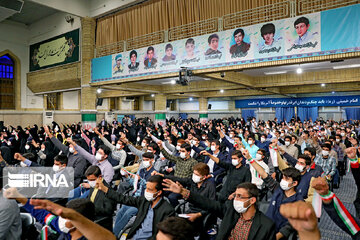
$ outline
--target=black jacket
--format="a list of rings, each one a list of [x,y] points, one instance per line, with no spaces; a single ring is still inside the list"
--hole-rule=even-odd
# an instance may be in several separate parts
[[[128,234],[127,239],[131,239],[135,235],[136,231],[140,228],[148,212],[151,203],[144,198],[143,196],[137,197],[126,196],[118,193],[112,189],[109,189],[106,195],[109,198],[117,202],[125,205],[132,206],[138,208],[138,212],[135,220]],[[154,207],[153,229],[152,238],[150,239],[155,239],[158,230],[156,226],[157,224],[165,219],[170,216],[174,216],[175,212],[174,208],[165,199],[161,199],[159,203]]]
[[[222,219],[222,221],[217,235],[216,240],[228,239],[240,216],[240,214],[236,212],[233,206],[233,201],[229,201],[229,200],[224,203],[220,203],[219,201],[214,201],[204,197],[198,194],[191,192],[188,201],[210,212],[212,212]],[[248,240],[275,240],[276,233],[275,229],[275,225],[272,220],[267,217],[261,212],[257,210],[254,217],[253,222],[249,231]]]

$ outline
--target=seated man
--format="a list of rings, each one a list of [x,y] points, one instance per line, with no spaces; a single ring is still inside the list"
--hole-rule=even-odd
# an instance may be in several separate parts
[[[320,147],[322,148],[322,153],[318,155],[317,156],[314,161],[316,165],[320,166],[323,170],[323,175],[326,176],[327,180],[330,181],[332,180],[336,172],[336,162],[335,158],[329,156],[330,151],[331,149],[331,145],[329,144],[324,144]]]
[[[20,240],[22,233],[22,227],[20,213],[19,208],[16,201],[7,199],[3,197],[3,190],[2,189],[3,185],[2,166],[5,166],[5,162],[2,157],[0,151],[0,220],[1,218],[0,225],[0,239],[7,239]]]
[[[175,182],[179,182],[183,186],[195,193],[199,194],[211,200],[215,200],[216,196],[216,187],[213,179],[209,173],[209,166],[204,163],[199,163],[193,167],[193,174],[192,178],[179,178],[169,175],[163,175],[165,179],[170,179]],[[190,203],[189,209],[184,212],[189,216],[188,220],[194,223],[195,228],[193,229],[201,235],[199,236],[206,238],[206,232],[204,233],[203,231],[208,229],[202,229],[202,223],[205,216],[210,212],[205,211]]]
[[[186,219],[178,217],[170,217],[157,224],[158,231],[159,230],[157,235],[156,236],[156,240],[193,240],[194,238],[194,229],[190,223]]]
[[[226,180],[223,185],[223,186],[218,195],[218,200],[221,202],[225,202],[230,194],[236,190],[236,186],[241,183],[246,182],[251,182],[251,174],[248,168],[242,165],[241,161],[242,155],[241,151],[236,150],[231,153],[232,163],[229,163],[221,161],[216,157],[212,155],[206,151],[202,151],[201,154],[208,156],[218,165],[223,168],[227,171],[227,176]]]
[[[287,238],[294,230],[286,219],[279,213],[280,205],[301,200],[303,201],[302,195],[295,190],[301,178],[300,172],[296,169],[291,167],[286,169],[282,171],[283,177],[280,183],[277,182],[267,174],[263,168],[254,160],[251,157],[247,150],[243,153],[250,163],[263,179],[266,185],[273,193],[273,195],[270,201],[270,205],[267,211],[266,215],[274,221],[276,225],[276,239],[280,239]]]
[[[155,238],[158,231],[156,224],[162,221],[166,218],[175,214],[174,208],[162,197],[163,193],[163,189],[162,184],[163,178],[160,176],[151,176],[148,180],[144,196],[134,197],[130,196],[126,196],[120,193],[115,192],[114,190],[107,187],[100,181],[97,181],[97,185],[98,189],[104,192],[107,197],[119,203],[138,208],[138,213],[136,218],[128,234],[128,239],[142,239]]]
[[[256,170],[250,165],[250,170],[252,177],[251,183],[255,184],[258,188],[259,190],[263,189],[264,185],[264,183],[262,179]],[[269,174],[269,169],[268,165],[262,160],[265,158],[265,150],[263,149],[259,149],[254,160],[265,170],[265,172]]]
[[[134,197],[143,196],[145,191],[147,181],[151,176],[154,171],[154,156],[151,152],[147,152],[143,154],[143,162],[144,168],[139,171],[139,176],[140,178],[138,182],[134,180],[135,175],[130,176],[126,173],[125,175],[130,185],[134,184],[137,184],[132,194]],[[120,235],[119,234],[130,220],[134,216],[138,213],[138,209],[135,207],[124,205],[122,205],[117,214],[116,217],[113,231],[116,236]]]
[[[91,154],[75,143],[71,138],[67,138],[67,141],[72,145],[73,145],[76,151],[93,165],[98,166],[101,170],[102,175],[104,180],[109,184],[111,184],[114,175],[114,171],[112,165],[107,161],[108,156],[111,152],[109,148],[107,146],[103,145],[99,146],[99,148],[95,156]]]
[[[203,209],[213,213],[217,216],[222,219],[216,238],[216,240],[233,239],[264,240],[275,240],[275,226],[274,222],[257,209],[258,188],[255,185],[248,182],[242,183],[237,186],[234,200],[228,200],[224,203],[217,201],[211,200],[201,195],[188,190],[168,179],[164,179],[164,184],[165,188],[164,190],[173,192],[182,195],[185,200]]]

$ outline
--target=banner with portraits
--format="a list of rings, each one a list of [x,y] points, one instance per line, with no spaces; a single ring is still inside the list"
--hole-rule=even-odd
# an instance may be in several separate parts
[[[360,16],[349,14],[343,8],[332,10],[265,23],[258,24],[190,38],[146,47],[115,54],[92,60],[92,82],[96,82],[143,76],[176,72],[182,67],[187,67],[194,70],[268,61],[334,54],[342,52],[360,51],[360,35],[353,35],[354,39],[348,40],[352,43],[344,42],[345,49],[337,44],[337,49],[329,49],[327,42],[340,30],[342,35],[352,32],[360,23]],[[322,18],[331,19],[337,18],[343,20],[329,29],[326,22],[322,22]],[[360,10],[360,4],[344,8],[350,12]],[[351,16],[352,25],[346,28],[344,19],[347,15]],[[322,45],[325,40],[326,50],[322,49]],[[341,16],[335,11],[341,10]]]

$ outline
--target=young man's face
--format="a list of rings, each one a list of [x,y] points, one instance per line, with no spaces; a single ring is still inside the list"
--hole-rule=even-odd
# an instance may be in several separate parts
[[[173,50],[174,49],[168,48],[167,48],[165,52],[166,56],[171,57]]]
[[[130,60],[133,65],[134,63],[135,65],[136,61],[137,58],[135,54],[132,54]]]
[[[185,48],[187,49],[185,49],[187,53],[187,56],[191,56],[195,53],[194,52],[195,45],[191,43],[187,43],[189,44],[186,44]]]
[[[310,25],[306,25],[305,23],[300,23],[296,25],[295,28],[297,33],[299,37],[302,37],[307,31]]]
[[[237,45],[241,45],[241,44],[243,40],[243,34],[242,36],[241,32],[240,32],[234,36],[235,41]]]
[[[149,50],[147,54],[148,55],[148,59],[151,60],[152,59],[154,55],[154,51],[153,50]]]
[[[218,48],[219,40],[216,38],[212,38],[210,42],[209,47],[213,50],[217,50]]]
[[[274,33],[268,33],[264,35],[263,34],[264,41],[265,39],[265,44],[267,45],[271,45],[273,43],[274,37]]]
[[[121,59],[118,59],[116,62],[117,67],[120,67],[121,63]]]

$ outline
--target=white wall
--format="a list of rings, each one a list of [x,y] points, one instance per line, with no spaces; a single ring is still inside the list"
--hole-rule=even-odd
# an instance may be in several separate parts
[[[74,109],[79,109],[79,92],[77,91],[71,91],[67,92],[63,92],[63,109],[68,110],[66,109],[76,110]]]
[[[122,101],[121,104],[121,110],[132,110],[132,108],[133,102],[131,101]]]
[[[153,109],[154,101],[143,101],[143,110],[146,111],[152,111],[154,108]]]
[[[228,110],[229,108],[229,101],[208,101],[208,105],[209,104],[213,105],[211,106],[211,110],[208,111],[215,110]]]
[[[97,106],[97,110],[108,110],[109,108],[109,102],[107,98],[103,98],[103,101],[101,106]]]
[[[198,111],[199,109],[199,102],[197,101],[180,101],[179,104],[179,111],[183,112],[190,111],[190,112],[193,111]]]

